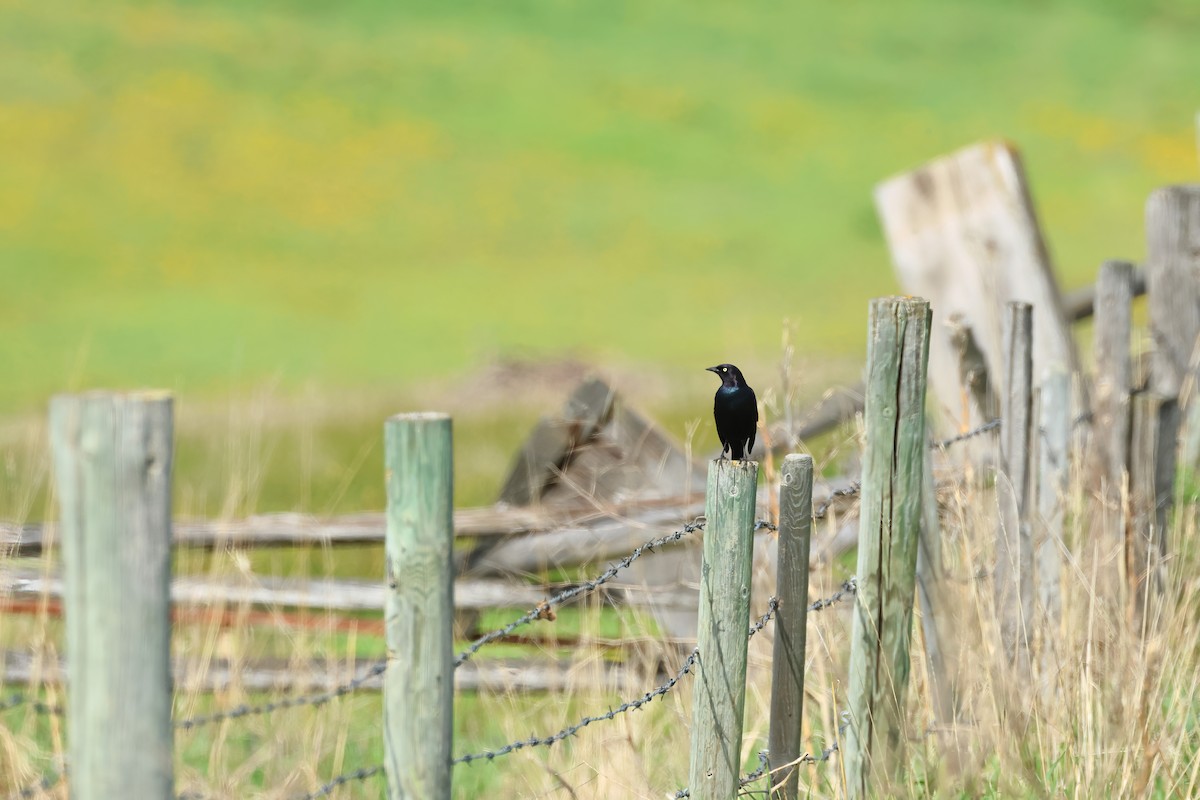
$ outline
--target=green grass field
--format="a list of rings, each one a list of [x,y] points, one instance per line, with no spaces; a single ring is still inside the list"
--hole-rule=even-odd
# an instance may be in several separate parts
[[[159,385],[209,399],[270,380],[288,391],[314,383],[330,391],[405,387],[506,356],[539,357],[567,352],[584,359],[684,372],[722,360],[771,363],[784,317],[795,321],[804,353],[860,355],[866,298],[896,289],[870,199],[876,181],[982,137],[1006,136],[1021,146],[1064,283],[1086,283],[1103,257],[1141,257],[1141,205],[1152,186],[1197,178],[1193,123],[1200,58],[1190,27],[1200,16],[1192,3],[875,3],[757,7],[715,3],[347,3],[75,3],[0,2],[0,287],[0,413],[40,410],[51,392],[90,386]]]

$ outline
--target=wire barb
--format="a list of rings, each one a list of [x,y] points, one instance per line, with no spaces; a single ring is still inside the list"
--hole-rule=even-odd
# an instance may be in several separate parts
[[[38,700],[32,699],[29,695],[17,692],[0,701],[0,712],[6,711],[23,706],[28,706],[37,714],[53,716],[61,716],[66,712],[61,705],[51,705]]]
[[[996,418],[979,426],[976,428],[940,441],[932,443],[935,448],[944,450],[950,446],[976,437],[1000,427],[1002,423],[1001,418]]]
[[[568,738],[594,722],[610,720],[628,711],[636,710],[671,691],[694,667],[700,651],[696,647],[684,661],[679,671],[665,682],[654,689],[635,699],[627,701],[603,714],[595,716],[586,716],[577,723],[548,736],[542,737],[534,735],[527,739],[514,741],[497,750],[463,755],[454,759],[451,765],[468,764],[480,760],[491,760],[528,747],[549,746]]]
[[[699,519],[672,533],[648,541],[616,563],[611,565],[596,578],[572,587],[552,596],[522,616],[502,627],[492,631],[475,640],[472,644],[458,655],[454,664],[456,668],[467,661],[484,646],[508,635],[518,628],[545,616],[550,609],[561,605],[579,596],[593,591],[611,580],[644,554],[664,545],[681,541],[684,537],[704,528],[705,521]],[[760,523],[767,526],[771,523]]]
[[[825,518],[829,509],[833,506],[836,501],[842,498],[857,496],[861,489],[861,481],[854,481],[847,487],[833,491],[826,500],[817,507],[813,514],[813,520],[820,520]]]
[[[9,800],[26,800],[47,792],[56,787],[64,777],[65,769],[50,770],[35,783],[22,788],[9,795]]]
[[[308,706],[316,707],[354,692],[375,677],[386,671],[386,661],[380,661],[369,668],[364,674],[330,690],[311,695],[289,697],[257,706],[243,704],[228,710],[175,721],[175,728],[183,730],[189,730],[212,723],[256,715],[267,714],[277,710]]]
[[[383,773],[385,767],[381,764],[370,767],[360,768],[334,778],[314,791],[304,795],[297,796],[294,800],[313,800],[330,795],[338,788],[352,782],[361,782]]]

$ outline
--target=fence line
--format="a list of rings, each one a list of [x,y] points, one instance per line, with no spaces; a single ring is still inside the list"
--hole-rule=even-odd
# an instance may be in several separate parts
[[[305,706],[318,706],[352,693],[385,669],[386,662],[380,662],[363,675],[332,690],[311,695],[285,698],[255,706],[244,704],[225,711],[175,721],[176,729],[189,730],[217,722]],[[698,652],[694,649],[679,671],[667,681],[649,692],[602,715],[588,718],[550,736],[512,742],[497,750],[456,757],[451,764],[468,764],[480,760],[489,760],[529,746],[553,744],[570,736],[596,721],[609,720],[622,713],[639,708],[655,698],[666,694],[691,670]],[[359,768],[335,777],[311,793],[301,796],[299,800],[315,800],[328,795],[344,784],[368,779],[382,773],[382,764],[371,767]],[[0,712],[26,705],[40,714],[61,715],[65,713],[63,706],[53,706],[32,699],[26,694],[14,694],[0,702]],[[821,611],[842,602],[856,592],[856,580],[852,577],[845,580],[835,592],[808,605],[807,611]],[[45,776],[36,784],[19,791],[11,797],[28,798],[53,787],[63,778],[62,772]],[[748,628],[747,639],[765,629],[779,609],[777,597],[770,597],[766,611]],[[689,524],[693,531],[680,530],[649,541],[638,550],[649,552],[667,542],[679,541],[686,534],[702,528],[703,522]],[[806,756],[810,763],[827,760],[837,750],[836,745],[818,757]],[[760,520],[755,523],[755,529],[768,529],[774,527],[770,522]]]
[[[487,644],[508,635],[518,628],[537,619],[545,618],[548,612],[553,608],[559,606],[580,595],[593,591],[614,578],[618,573],[627,568],[645,553],[653,552],[655,548],[680,541],[686,536],[704,528],[705,521],[697,520],[670,534],[651,540],[640,546],[617,563],[612,565],[596,578],[568,589],[551,597],[514,621],[479,638],[457,656],[454,667],[461,665]]]
[[[551,618],[554,608],[599,589],[644,555],[664,546],[678,542],[706,526],[708,518],[700,518],[669,534],[649,540],[607,568],[597,577],[554,594],[511,622],[476,639],[453,660],[453,667],[460,666],[489,644],[538,619]],[[382,661],[371,666],[365,673],[331,689],[307,695],[287,697],[257,705],[243,704],[227,710],[176,720],[171,724],[175,729],[190,730],[217,722],[305,706],[316,707],[352,693],[386,672],[388,662]],[[483,759],[489,760],[526,747],[552,744],[573,735],[594,722],[609,720],[626,711],[638,708],[670,691],[685,675],[694,670],[700,655],[697,649],[685,662],[681,671],[653,690],[604,714],[585,717],[578,723],[549,736],[519,740],[494,751],[460,756],[452,761],[451,766]],[[356,769],[332,779],[307,797],[320,797],[347,783],[364,780],[379,774],[383,768],[376,766]],[[813,520],[823,519],[838,500],[859,496],[862,484],[855,482],[846,487],[832,491],[821,505],[810,512]],[[61,715],[67,711],[62,707],[49,705],[27,697],[15,695],[0,703],[0,710],[26,704],[37,713]],[[807,610],[820,611],[857,592],[857,583],[853,577],[846,580],[834,594],[809,604]],[[1000,421],[994,420],[978,428],[932,446],[944,448],[994,429]],[[748,638],[763,630],[778,611],[778,600],[771,598],[766,612],[747,631]],[[31,796],[60,781],[62,776],[50,773],[35,785],[22,790],[17,796]],[[805,755],[802,760],[809,763],[825,759],[838,750],[835,744],[820,756]],[[777,526],[766,520],[757,520],[751,530],[777,530]],[[740,778],[739,788],[762,777],[765,771]],[[754,491],[747,496],[753,504]]]

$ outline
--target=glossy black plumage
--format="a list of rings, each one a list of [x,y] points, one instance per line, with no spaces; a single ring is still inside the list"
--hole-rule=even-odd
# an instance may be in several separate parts
[[[757,401],[753,390],[746,382],[740,370],[732,364],[722,364],[706,369],[718,375],[722,381],[721,387],[717,390],[714,401],[714,418],[718,435],[723,447],[723,453],[728,451],[732,460],[741,460],[749,456],[754,444],[758,419]]]

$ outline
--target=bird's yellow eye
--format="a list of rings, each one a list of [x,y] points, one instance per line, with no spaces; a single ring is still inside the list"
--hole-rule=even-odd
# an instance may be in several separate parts
[[[726,372],[728,371],[727,368],[723,367],[722,368],[722,372]]]

